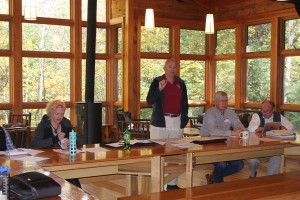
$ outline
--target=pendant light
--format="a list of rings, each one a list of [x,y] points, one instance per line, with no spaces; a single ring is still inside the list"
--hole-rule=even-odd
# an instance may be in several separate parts
[[[151,8],[147,8],[145,14],[145,29],[148,30],[153,30],[155,26],[154,17],[154,10]]]
[[[36,20],[36,4],[35,0],[25,0],[24,13],[24,19],[27,20]]]
[[[206,17],[205,32],[207,34],[214,34],[214,18],[213,14],[207,14]]]

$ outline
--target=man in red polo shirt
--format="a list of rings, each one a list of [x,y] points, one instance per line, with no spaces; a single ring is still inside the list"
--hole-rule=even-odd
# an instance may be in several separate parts
[[[188,122],[188,104],[187,91],[186,86],[184,82],[180,77],[176,76],[176,71],[177,69],[175,61],[172,59],[168,59],[165,63],[164,68],[165,74],[161,76],[155,78],[151,84],[147,97],[147,101],[149,105],[152,105],[153,109],[151,118],[150,133],[150,138],[153,139],[176,138],[181,138],[183,134],[183,129]],[[167,190],[178,189],[177,183],[178,179],[177,178],[168,183]]]

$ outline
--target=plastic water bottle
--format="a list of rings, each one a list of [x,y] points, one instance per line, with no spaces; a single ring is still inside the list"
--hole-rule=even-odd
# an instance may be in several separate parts
[[[9,199],[9,178],[10,168],[7,166],[0,166],[0,200],[5,200]]]
[[[69,136],[70,146],[69,148],[70,152],[70,156],[75,156],[76,154],[76,131],[75,133],[73,129],[72,132],[69,132]]]
[[[131,138],[130,133],[127,128],[124,133],[124,149],[125,151],[129,151],[130,149],[130,138]]]

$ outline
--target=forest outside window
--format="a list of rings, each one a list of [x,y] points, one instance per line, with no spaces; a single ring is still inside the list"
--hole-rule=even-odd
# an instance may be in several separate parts
[[[106,37],[107,31],[105,28],[97,28],[96,31],[96,50],[95,48],[96,53],[101,54],[105,54],[106,52],[107,41]],[[88,28],[84,27],[82,29],[82,52],[85,53],[86,51],[86,47],[87,29]]]
[[[141,69],[140,76],[141,74],[140,83],[140,101],[146,101],[147,93],[148,95],[149,88],[152,82],[155,77],[160,76],[164,74],[164,72],[163,68],[165,63],[165,58],[164,60],[160,59],[141,59]]]
[[[294,19],[290,20],[286,20],[285,23],[285,49],[300,49],[300,19]]]
[[[94,101],[106,101],[106,60],[96,60],[95,63],[95,80],[94,97]],[[86,61],[84,58],[82,61],[82,99],[85,99],[85,92],[86,74]]]
[[[70,0],[37,0],[35,1],[36,5],[36,16],[39,17],[49,18],[66,19],[70,19]],[[23,10],[24,11],[25,0],[22,0],[22,4]]]
[[[10,77],[9,62],[9,58],[7,57],[0,57],[0,95],[0,103],[9,103],[10,101]]]
[[[187,88],[188,100],[197,101],[206,99],[205,98],[205,61],[197,61],[185,60],[181,60],[180,65],[180,76],[185,82]]]
[[[228,95],[229,102],[230,101],[234,101],[235,99],[235,86],[234,88],[235,82],[235,60],[225,60],[221,61],[217,61],[216,66],[216,91],[225,91]]]
[[[300,82],[300,78],[299,80],[300,74],[300,56],[286,56],[284,62],[284,80],[283,84],[284,88],[284,103],[289,104],[300,104],[300,86],[299,88]]]
[[[9,50],[10,46],[8,45],[10,44],[9,37],[9,22],[4,21],[0,21],[0,32],[1,36],[0,45],[0,50]]]
[[[47,102],[54,99],[60,99],[64,101],[70,101],[70,60],[66,59],[38,58],[23,58],[23,65],[22,69],[23,79],[23,102]]]
[[[268,58],[262,58],[258,59],[248,59],[247,66],[247,84],[246,82],[247,87],[246,92],[247,90],[246,101],[251,102],[261,102],[266,99],[270,99],[270,59]]]
[[[270,51],[271,47],[271,24],[269,23],[264,23],[266,24],[250,25],[248,26],[247,33],[248,33],[247,38],[248,38],[247,45],[247,52],[253,52]]]
[[[39,24],[35,24],[23,23],[22,26],[22,48],[23,50],[32,51],[43,51],[66,52],[70,52],[70,27],[66,26],[54,25]]]
[[[122,101],[123,97],[123,75],[122,64],[122,60],[118,60],[117,65],[118,65],[117,68],[117,99],[118,101]]]
[[[186,54],[201,55],[205,55],[205,35],[204,31],[194,30],[180,29],[180,54]]]
[[[235,29],[225,29],[221,30],[218,30],[217,33],[217,47],[215,53],[217,55],[223,55],[234,54],[235,52],[236,45],[235,34]]]
[[[145,30],[143,26],[141,28],[141,52],[145,52],[162,53],[169,53],[170,51],[169,46],[170,48],[170,32],[169,28],[157,27],[156,27],[151,31]]]
[[[106,1],[108,0],[97,0],[97,6],[96,15],[97,13],[96,20],[98,22],[104,22],[108,21],[105,19],[107,18],[106,13]],[[82,21],[87,21],[87,14],[88,4],[88,0],[81,0],[81,7],[82,17]]]

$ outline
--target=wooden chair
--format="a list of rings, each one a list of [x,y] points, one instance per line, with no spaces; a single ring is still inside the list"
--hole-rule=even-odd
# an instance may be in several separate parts
[[[149,129],[150,125],[150,120],[146,119],[132,119],[131,114],[130,112],[118,111],[117,112],[117,120],[118,118],[117,125],[119,134],[119,138],[122,139],[124,131],[127,129],[130,131],[131,135],[131,139],[149,139],[150,137],[150,133]]]
[[[234,109],[235,112],[240,119],[241,123],[243,124],[245,128],[248,128],[250,122],[253,114],[258,112],[257,110],[253,110],[241,109]]]
[[[195,116],[193,116],[189,117],[189,121],[191,129],[192,128],[196,128],[200,129],[202,125],[203,121],[203,119],[204,115],[202,113],[201,115]]]
[[[31,126],[31,113],[25,114],[13,114],[11,111],[9,114],[9,119],[8,123],[14,126],[22,126],[24,127]]]
[[[29,126],[25,127],[19,128],[8,128],[7,131],[8,132],[13,143],[16,148],[29,148],[30,144],[30,138],[31,130]]]

